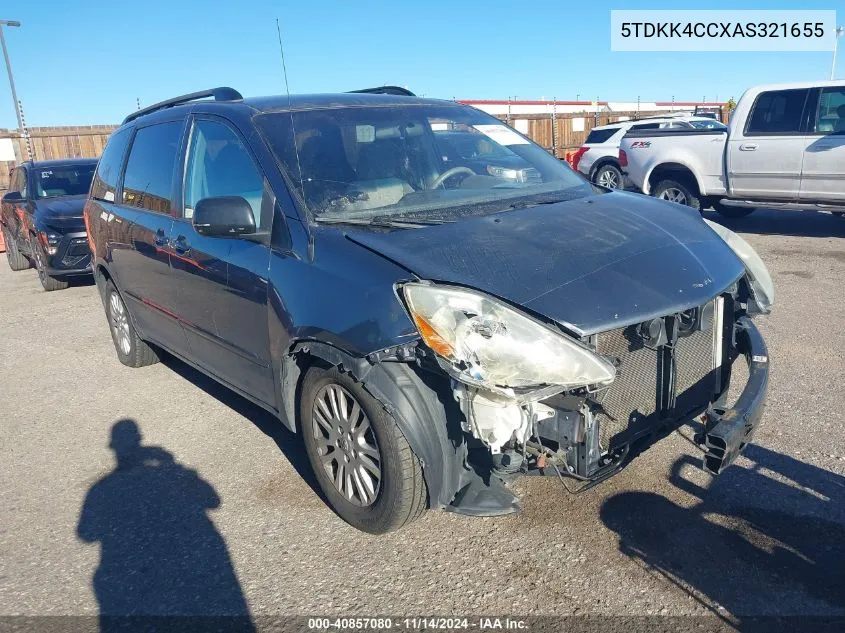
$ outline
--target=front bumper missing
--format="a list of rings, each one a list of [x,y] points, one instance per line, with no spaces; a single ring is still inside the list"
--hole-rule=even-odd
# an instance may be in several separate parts
[[[749,377],[736,403],[728,409],[722,405],[727,400],[729,384],[725,384],[722,391],[704,413],[704,423],[697,428],[696,443],[704,451],[703,468],[716,476],[732,464],[750,442],[763,414],[769,376],[769,358],[764,340],[749,317],[740,317],[736,322],[734,331],[736,351],[745,358],[749,368]],[[480,479],[460,490],[447,509],[458,513],[479,516],[493,516],[518,511],[520,507],[518,499],[497,477],[493,476],[486,481]],[[593,487],[619,473],[635,458],[662,438],[681,426],[693,422],[689,416],[672,421],[634,440],[622,448],[620,452],[589,477],[576,477],[580,482],[578,489],[568,491],[578,493]],[[530,470],[526,474],[556,476],[562,479],[573,477],[572,471],[547,467]],[[740,360],[738,355],[733,362]]]
[[[769,377],[769,361],[767,348],[763,339],[753,322],[747,316],[737,320],[736,335],[737,350],[744,355],[749,366],[749,378],[734,406],[728,409],[713,405],[705,412],[704,453],[704,469],[716,476],[733,463],[751,440],[763,413]]]

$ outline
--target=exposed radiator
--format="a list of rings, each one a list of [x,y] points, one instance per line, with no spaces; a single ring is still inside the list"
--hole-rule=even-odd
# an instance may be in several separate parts
[[[703,308],[710,315],[689,332],[681,331],[677,338],[672,355],[666,346],[648,349],[637,325],[601,333],[597,337],[597,351],[601,354],[619,359],[616,381],[598,399],[602,409],[598,414],[600,445],[606,451],[627,443],[633,437],[670,418],[682,417],[706,406],[716,392],[722,345],[722,299],[718,298]],[[668,371],[667,363],[674,363],[674,371]]]

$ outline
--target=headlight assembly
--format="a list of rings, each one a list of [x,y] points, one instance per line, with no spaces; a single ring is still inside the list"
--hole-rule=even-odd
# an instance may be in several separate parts
[[[732,231],[717,223],[704,219],[705,223],[718,234],[743,262],[745,267],[754,305],[749,304],[749,313],[769,314],[773,305],[775,293],[772,279],[764,263],[755,250],[742,238]]]
[[[487,295],[462,288],[421,283],[407,283],[401,287],[408,309],[425,344],[451,365],[453,376],[463,382],[489,388],[525,388],[555,385],[565,388],[610,384],[616,375],[612,364],[575,340],[571,339],[524,314]]]

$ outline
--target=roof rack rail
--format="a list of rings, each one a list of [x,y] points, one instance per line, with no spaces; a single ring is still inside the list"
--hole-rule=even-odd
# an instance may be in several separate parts
[[[404,88],[397,86],[381,86],[379,87],[369,88],[350,91],[348,92],[353,93],[384,94],[390,95],[414,97],[416,96],[414,93]]]
[[[242,95],[235,89],[228,87],[218,87],[202,91],[186,94],[159,102],[132,113],[124,119],[123,124],[127,123],[137,118],[161,109],[174,106],[209,97],[213,97],[214,101],[230,101],[243,99]]]

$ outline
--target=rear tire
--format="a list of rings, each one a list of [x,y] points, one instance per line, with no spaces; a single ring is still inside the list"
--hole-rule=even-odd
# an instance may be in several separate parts
[[[12,271],[19,271],[29,269],[32,265],[29,259],[20,253],[16,240],[10,236],[8,232],[4,230],[4,239],[6,246],[6,253],[9,266]]]
[[[382,404],[367,392],[362,385],[335,367],[328,370],[313,366],[304,377],[300,401],[299,423],[308,457],[320,486],[334,511],[349,524],[367,533],[380,534],[396,530],[420,517],[427,508],[427,492],[420,463],[395,421]]]
[[[105,306],[111,334],[118,358],[122,364],[135,368],[146,366],[158,362],[159,358],[155,350],[138,336],[122,297],[111,280],[106,283],[105,298]]]
[[[720,216],[727,218],[741,218],[749,215],[756,210],[752,208],[734,207],[722,204],[720,200],[714,200],[712,203],[713,208]]]
[[[609,163],[599,168],[594,175],[593,182],[598,185],[613,190],[619,189],[620,190],[624,189],[623,182],[623,175],[620,169],[613,164]]]
[[[661,199],[691,207],[697,210],[701,210],[701,200],[699,195],[685,183],[670,179],[665,179],[658,182],[656,186],[652,189],[652,196]]]
[[[48,275],[45,269],[43,248],[39,244],[34,244],[32,248],[33,256],[40,281],[45,291],[65,290],[69,285],[67,281],[57,279]]]

